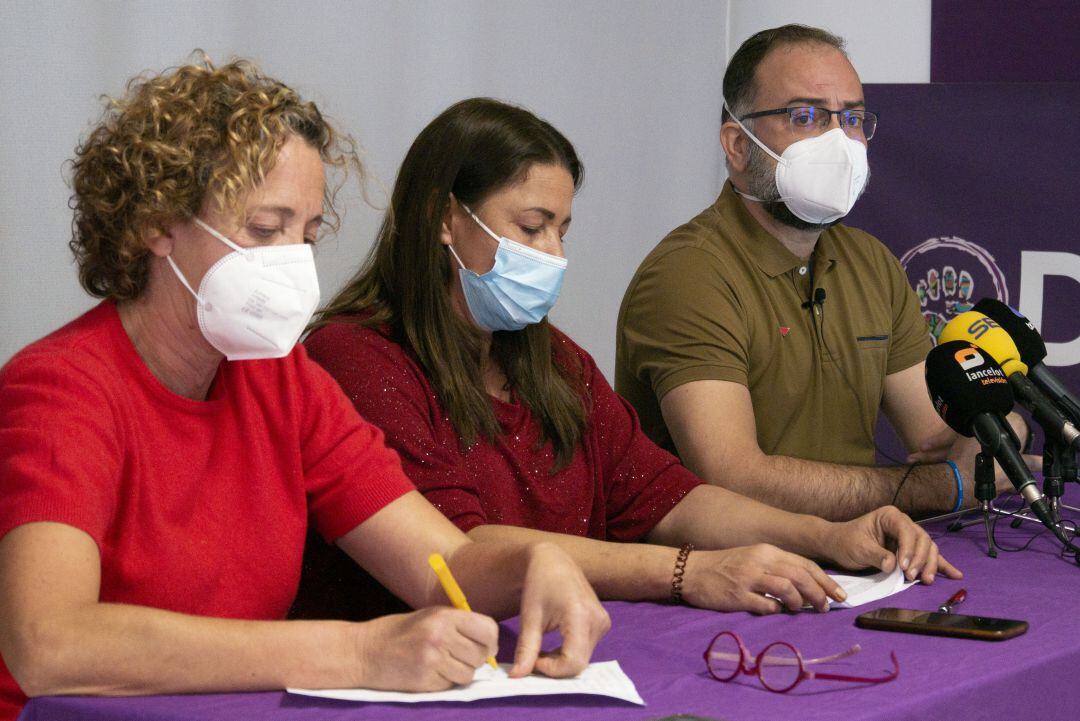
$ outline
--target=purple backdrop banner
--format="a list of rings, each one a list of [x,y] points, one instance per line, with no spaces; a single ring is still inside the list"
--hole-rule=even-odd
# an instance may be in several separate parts
[[[1075,129],[1080,115],[1080,83],[983,83],[975,84],[866,85],[867,107],[881,113],[881,123],[868,151],[872,176],[868,190],[845,222],[878,236],[904,264],[932,333],[983,296],[995,297],[1020,310],[1039,327],[1048,346],[1047,364],[1074,391],[1080,388],[1080,238],[1074,221],[1080,205],[1080,138]]]
[[[1080,2],[1071,0],[933,0],[931,12],[931,82],[951,82],[1080,81]]]

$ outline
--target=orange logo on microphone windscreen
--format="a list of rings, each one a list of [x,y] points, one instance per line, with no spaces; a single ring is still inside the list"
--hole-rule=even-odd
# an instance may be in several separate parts
[[[975,347],[971,346],[957,351],[954,355],[955,359],[964,370],[968,370],[983,365],[984,361],[983,357]]]

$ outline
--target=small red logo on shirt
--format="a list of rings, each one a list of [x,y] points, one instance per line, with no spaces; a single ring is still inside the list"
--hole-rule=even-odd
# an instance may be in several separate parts
[[[779,329],[780,333],[782,337],[786,337],[790,331],[790,327],[784,326],[780,326]]]

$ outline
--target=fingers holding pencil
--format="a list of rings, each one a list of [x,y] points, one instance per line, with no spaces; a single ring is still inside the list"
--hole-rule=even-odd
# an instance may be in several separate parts
[[[355,625],[361,662],[356,666],[361,675],[350,684],[358,687],[416,692],[445,690],[455,685],[466,685],[472,681],[476,670],[497,647],[498,625],[489,617],[444,606],[427,608],[405,614],[388,615]]]
[[[452,605],[459,610],[471,612],[471,609],[463,592],[450,571],[442,555],[438,553],[433,553],[428,557],[428,562],[439,580]],[[497,670],[498,666],[493,654],[489,654],[485,661],[493,668]]]
[[[581,570],[563,550],[551,543],[535,543],[527,546],[520,606],[521,630],[510,677],[523,677],[535,671],[553,677],[573,677],[586,668],[597,644],[610,628],[610,619]],[[468,602],[440,554],[431,554],[429,561],[449,599],[458,609],[469,610]],[[541,652],[543,633],[557,630],[562,636],[562,645],[553,652]],[[495,667],[494,659],[489,657],[488,662]]]

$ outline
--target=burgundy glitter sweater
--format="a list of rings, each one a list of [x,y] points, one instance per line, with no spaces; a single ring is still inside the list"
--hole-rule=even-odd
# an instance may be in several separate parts
[[[482,524],[503,524],[614,541],[637,541],[647,534],[700,480],[642,433],[635,411],[610,386],[591,357],[565,335],[553,328],[553,343],[578,356],[587,393],[587,432],[569,465],[552,475],[553,449],[550,442],[537,449],[539,424],[522,403],[490,399],[503,433],[491,442],[480,437],[470,449],[463,450],[457,433],[415,356],[382,332],[345,320],[318,329],[305,342],[309,356],[323,366],[340,384],[363,418],[384,430],[386,444],[398,452],[407,475],[428,500],[465,532]]]

